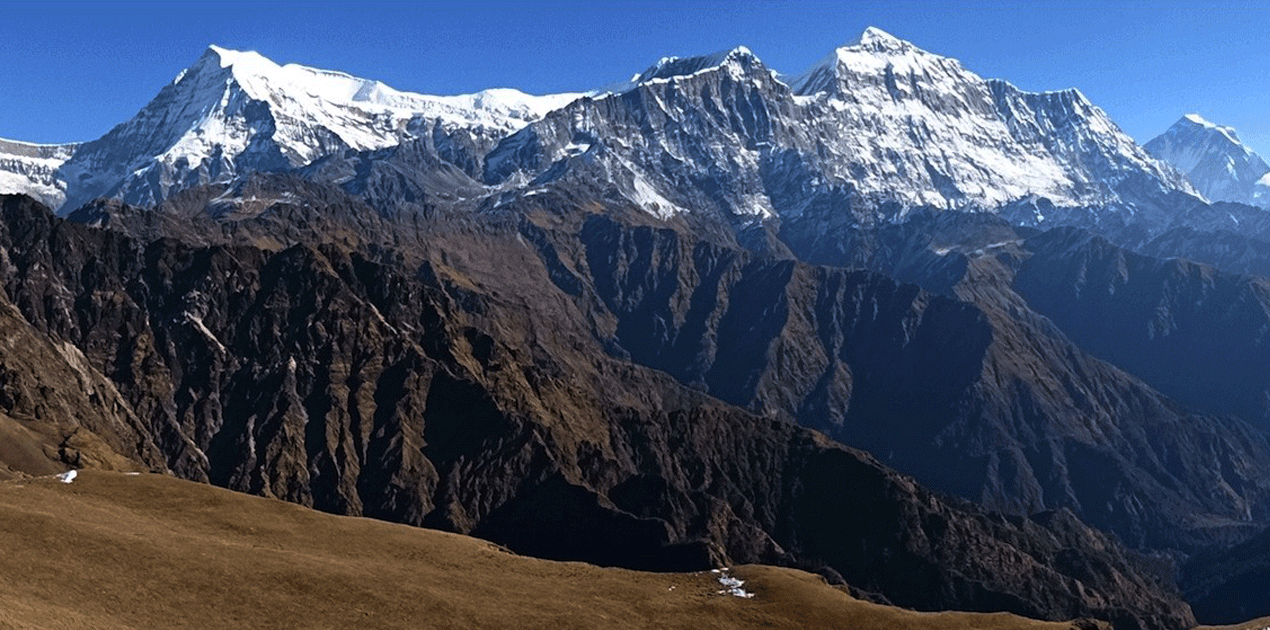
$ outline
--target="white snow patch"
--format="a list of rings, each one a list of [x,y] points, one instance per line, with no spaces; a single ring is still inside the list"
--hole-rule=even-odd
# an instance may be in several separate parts
[[[1208,121],[1197,113],[1188,113],[1184,117],[1191,122],[1205,127],[1214,128],[1216,127],[1216,125]]]
[[[513,130],[575,100],[582,94],[570,93],[537,96],[506,88],[495,88],[472,94],[449,96],[437,96],[398,91],[380,82],[356,77],[342,72],[313,68],[295,64],[279,65],[255,52],[230,51],[213,45],[211,49],[219,58],[221,68],[231,69],[235,79],[252,96],[283,108],[306,112],[355,148],[371,148],[396,144],[393,131],[414,115],[455,124],[483,126]],[[368,134],[356,128],[387,120],[392,120],[382,129]]]
[[[222,354],[227,354],[227,349],[213,333],[205,325],[201,317],[192,314],[187,312],[185,315],[186,321],[191,324],[216,346]]]
[[[66,472],[55,476],[55,478],[65,484],[71,484],[77,476],[77,470],[70,470]]]
[[[636,173],[632,179],[632,183],[634,196],[633,201],[647,211],[663,220],[672,217],[680,211],[678,207],[663,196],[646,180]]]
[[[719,582],[724,588],[717,593],[721,595],[728,595],[747,599],[755,597],[755,593],[743,589],[744,581],[730,575],[728,567],[722,569],[715,569],[711,572],[716,574]]]

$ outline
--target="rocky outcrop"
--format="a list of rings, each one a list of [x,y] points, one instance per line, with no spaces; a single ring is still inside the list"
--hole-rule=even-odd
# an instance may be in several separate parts
[[[152,439],[148,428],[141,423],[113,383],[94,368],[78,348],[64,340],[50,338],[31,326],[8,299],[0,298],[0,480],[15,476],[46,475],[64,472],[69,467],[92,467],[110,470],[141,470],[166,471],[162,454]]]

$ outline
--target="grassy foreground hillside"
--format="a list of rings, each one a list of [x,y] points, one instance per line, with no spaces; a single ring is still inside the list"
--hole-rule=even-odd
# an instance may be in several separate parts
[[[50,477],[0,482],[0,628],[51,630],[181,628],[549,628],[553,630],[592,628],[900,628],[1066,628],[1066,624],[1046,624],[1004,614],[915,613],[858,601],[807,573],[753,565],[733,570],[757,596],[747,599],[717,594],[721,587],[714,574],[655,574],[521,557],[477,539],[369,520],[328,515],[283,502],[254,497],[167,477],[86,471],[68,485]]]
[[[1201,626],[1198,630],[1265,630],[1270,629],[1270,617],[1265,617],[1256,619],[1238,624],[1221,626]]]

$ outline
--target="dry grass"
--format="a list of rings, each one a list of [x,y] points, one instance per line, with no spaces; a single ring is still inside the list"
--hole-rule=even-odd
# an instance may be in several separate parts
[[[807,573],[768,567],[740,567],[735,571],[758,596],[750,600],[720,595],[712,574],[653,574],[520,557],[476,539],[362,519],[331,516],[286,503],[248,496],[161,476],[83,471],[72,485],[45,478],[0,482],[0,629],[54,629],[411,628],[619,629],[624,628],[842,628],[861,629],[977,628],[981,629],[1066,628],[1067,624],[1043,624],[1009,615],[921,614],[860,602]]]
[[[1252,620],[1239,624],[1223,626],[1201,626],[1196,630],[1265,630],[1270,629],[1270,616],[1258,619]]]

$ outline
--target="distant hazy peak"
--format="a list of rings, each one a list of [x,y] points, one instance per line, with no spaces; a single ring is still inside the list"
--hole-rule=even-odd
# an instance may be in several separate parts
[[[1238,137],[1236,130],[1232,127],[1218,125],[1207,120],[1197,113],[1190,113],[1182,117],[1175,125],[1187,126],[1188,124],[1200,127],[1200,128],[1221,134],[1228,140],[1243,147],[1242,142]]]
[[[1270,207],[1270,166],[1257,154],[1241,142],[1234,128],[1213,123],[1195,112],[1182,117],[1162,134],[1143,145],[1153,156],[1171,164],[1187,175],[1192,184],[1209,200],[1234,202],[1263,207]]]

